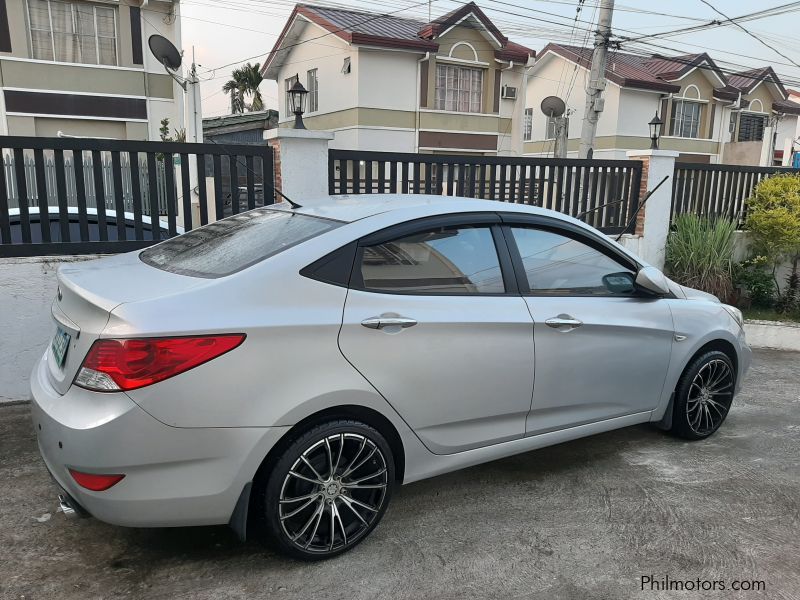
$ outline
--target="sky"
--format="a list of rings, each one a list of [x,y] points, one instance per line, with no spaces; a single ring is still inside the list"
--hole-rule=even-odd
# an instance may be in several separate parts
[[[229,97],[220,90],[233,69],[244,62],[261,63],[274,44],[295,4],[289,0],[181,0],[184,64],[190,64],[193,50],[198,67],[204,116],[217,116],[229,113]],[[788,87],[800,88],[800,40],[796,34],[800,25],[800,2],[773,0],[764,3],[740,0],[706,0],[729,18],[788,4],[783,14],[741,22],[742,26],[774,49],[767,47],[734,25],[634,42],[622,40],[621,50],[638,53],[685,54],[707,51],[723,70],[737,71],[770,64]],[[598,0],[584,0],[575,20],[579,0],[477,0],[478,5],[510,40],[538,50],[551,41],[581,45],[591,38],[592,21],[596,22]],[[650,0],[617,0],[611,29],[617,38],[633,38],[699,25],[721,18],[704,0],[676,0],[657,2]],[[323,0],[316,3],[409,17],[427,21],[429,8],[427,0]],[[430,13],[435,18],[460,6],[457,0],[430,0]],[[266,80],[261,87],[266,108],[277,108],[277,84]],[[322,38],[318,44],[330,43]]]

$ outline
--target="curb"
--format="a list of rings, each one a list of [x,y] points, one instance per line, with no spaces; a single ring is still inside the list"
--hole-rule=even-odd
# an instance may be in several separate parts
[[[765,348],[800,352],[800,323],[795,323],[779,321],[746,320],[744,327],[747,341],[750,346],[756,348]]]

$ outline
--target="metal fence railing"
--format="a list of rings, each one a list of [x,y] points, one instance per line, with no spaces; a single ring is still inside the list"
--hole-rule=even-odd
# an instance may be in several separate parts
[[[274,202],[273,151],[268,146],[204,144],[75,138],[53,138],[0,136],[0,256],[123,252],[143,247],[219,218]],[[209,215],[209,199],[214,213]]]
[[[337,150],[330,150],[329,155],[329,190],[331,194],[403,193],[447,195],[529,204],[555,210],[581,219],[608,234],[622,233],[638,207],[642,170],[641,161],[559,159],[416,154]]]
[[[2,163],[5,175],[9,209],[19,209],[19,187],[15,175],[16,169],[13,154],[5,153]],[[23,160],[24,166],[25,186],[29,206],[38,206],[40,193],[37,183],[35,158],[25,154]],[[134,199],[132,172],[129,156],[123,153],[120,158],[123,203],[127,212],[132,212]],[[91,153],[87,153],[82,157],[84,186],[87,208],[97,208],[97,194],[95,190],[93,159]],[[107,209],[114,209],[113,165],[109,153],[101,153],[103,190]],[[168,211],[167,202],[169,195],[166,188],[166,162],[162,159],[156,161],[157,201],[158,215],[167,215]],[[67,206],[78,207],[78,195],[73,157],[64,158],[64,173],[65,177]],[[143,214],[150,215],[149,189],[148,180],[149,176],[147,158],[140,158],[138,165],[139,183],[143,201]],[[48,199],[56,197],[56,166],[54,156],[44,155],[45,192]]]
[[[743,227],[746,217],[746,202],[760,181],[777,173],[798,173],[796,169],[777,167],[761,167],[742,165],[675,163],[672,193],[672,218],[680,214],[688,213],[712,217],[725,217],[734,220],[739,228]]]

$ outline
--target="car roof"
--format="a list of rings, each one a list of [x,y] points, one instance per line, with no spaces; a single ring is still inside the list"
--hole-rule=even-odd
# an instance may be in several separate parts
[[[511,203],[471,198],[421,194],[359,194],[355,195],[332,195],[297,201],[302,207],[292,210],[287,202],[276,204],[274,208],[282,208],[303,214],[342,221],[350,223],[379,214],[419,207],[426,207],[442,214],[461,212],[520,212],[557,217],[575,223],[581,223],[565,214],[529,205],[519,205]]]
[[[357,194],[353,195],[333,195],[301,200],[301,207],[293,209],[287,201],[273,205],[273,208],[349,223],[392,212],[403,212],[403,218],[413,218],[438,214],[474,212],[520,213],[555,218],[574,225],[607,239],[611,239],[587,224],[564,213],[529,205],[461,197],[424,194]],[[623,253],[635,262],[646,264],[643,260],[617,242],[612,242]]]

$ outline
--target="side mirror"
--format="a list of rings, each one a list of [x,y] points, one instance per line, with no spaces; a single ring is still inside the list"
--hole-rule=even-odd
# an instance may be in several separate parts
[[[607,290],[614,294],[632,294],[635,290],[635,278],[630,272],[624,271],[626,272],[612,273],[603,276],[602,281]]]
[[[670,293],[670,289],[666,278],[660,270],[651,266],[647,266],[641,268],[636,275],[635,284],[641,288],[660,296],[666,295]]]

